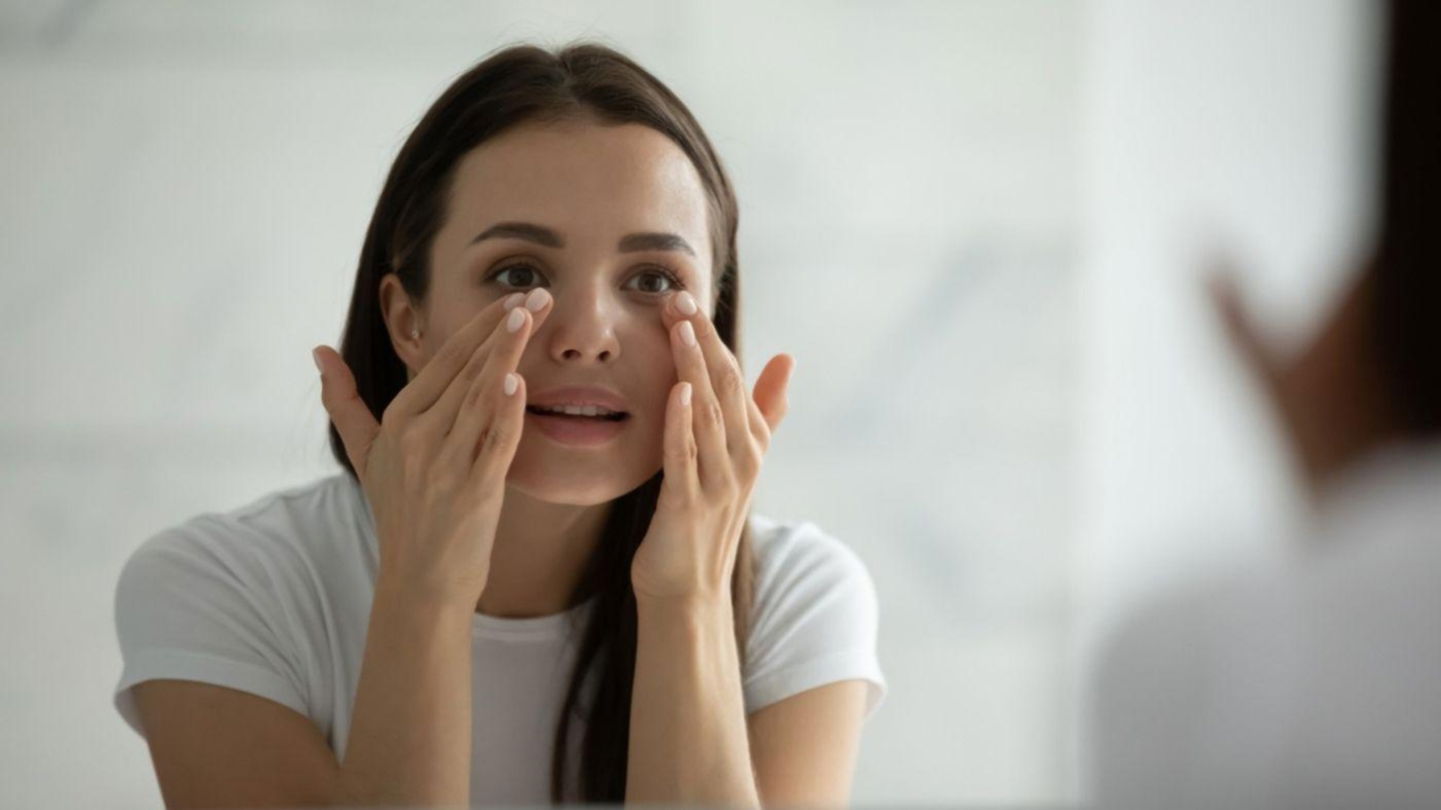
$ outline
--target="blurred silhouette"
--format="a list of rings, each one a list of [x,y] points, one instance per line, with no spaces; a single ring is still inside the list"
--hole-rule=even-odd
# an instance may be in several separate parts
[[[1125,621],[1102,649],[1090,696],[1089,772],[1093,797],[1101,807],[1344,807],[1441,806],[1441,397],[1441,231],[1438,227],[1441,168],[1441,6],[1424,0],[1388,3],[1379,228],[1376,250],[1349,284],[1309,344],[1294,357],[1283,357],[1264,341],[1233,285],[1224,277],[1211,287],[1215,305],[1234,347],[1271,403],[1315,504],[1314,522],[1304,542],[1280,563],[1168,593]]]

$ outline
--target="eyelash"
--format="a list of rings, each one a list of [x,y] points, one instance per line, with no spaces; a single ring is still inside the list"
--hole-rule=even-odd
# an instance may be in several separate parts
[[[660,292],[644,292],[648,295],[661,295],[685,289],[685,285],[674,273],[663,267],[657,266],[649,266],[642,272],[654,273],[664,277],[671,284],[671,289]],[[494,283],[503,274],[513,269],[524,269],[529,270],[537,275],[541,275],[540,270],[533,265],[525,262],[514,262],[503,266],[488,275],[485,281]]]

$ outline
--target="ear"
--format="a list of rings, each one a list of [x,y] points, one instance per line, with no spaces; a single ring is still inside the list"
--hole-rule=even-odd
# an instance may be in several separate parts
[[[394,352],[414,374],[423,367],[429,356],[424,343],[424,327],[420,313],[415,309],[398,276],[390,272],[381,279],[379,291],[379,303]]]

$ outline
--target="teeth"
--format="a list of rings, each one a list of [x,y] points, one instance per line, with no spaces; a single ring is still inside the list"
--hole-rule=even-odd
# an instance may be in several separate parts
[[[554,413],[579,416],[610,416],[617,413],[606,408],[595,406],[535,406],[535,410],[546,413]]]

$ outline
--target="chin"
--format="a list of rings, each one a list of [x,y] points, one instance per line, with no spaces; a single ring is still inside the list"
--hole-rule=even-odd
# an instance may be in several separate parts
[[[579,506],[593,506],[607,503],[634,490],[659,471],[659,464],[652,470],[631,471],[619,476],[610,471],[603,473],[572,467],[565,470],[546,469],[544,465],[522,464],[517,457],[507,476],[507,488],[539,501],[550,503]]]

